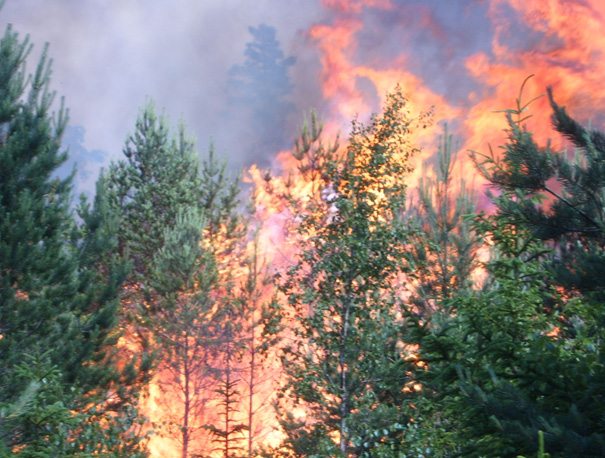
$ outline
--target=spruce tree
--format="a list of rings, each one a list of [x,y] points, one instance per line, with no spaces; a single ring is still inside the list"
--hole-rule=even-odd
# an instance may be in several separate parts
[[[220,452],[223,458],[232,458],[240,456],[244,449],[242,445],[244,437],[243,433],[247,426],[236,418],[240,410],[242,395],[239,387],[241,381],[240,366],[243,355],[243,343],[241,339],[241,333],[242,317],[238,305],[235,301],[228,299],[221,304],[214,318],[219,324],[215,338],[218,351],[216,374],[218,385],[215,389],[217,405],[216,409],[218,417],[214,423],[206,426],[213,437],[213,442],[219,445],[216,450]]]
[[[259,446],[259,440],[274,425],[260,419],[270,417],[279,375],[275,362],[283,328],[281,312],[275,297],[273,277],[267,265],[261,261],[257,237],[252,240],[242,239],[233,259],[232,270],[242,269],[238,275],[232,274],[231,283],[224,289],[226,293],[213,320],[217,329],[215,340],[218,346],[216,376],[219,422],[208,426],[216,441],[220,443],[223,456],[254,456]]]

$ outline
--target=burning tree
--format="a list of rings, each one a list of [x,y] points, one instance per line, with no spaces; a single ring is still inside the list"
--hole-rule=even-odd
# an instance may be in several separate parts
[[[225,333],[225,326],[238,325],[231,322],[229,289],[234,263],[233,252],[244,231],[241,218],[236,210],[238,199],[238,182],[227,177],[225,164],[217,160],[212,149],[202,165],[196,206],[180,207],[175,226],[166,230],[163,245],[154,258],[154,268],[150,283],[154,296],[158,298],[158,311],[153,319],[155,336],[162,352],[157,383],[163,396],[159,401],[161,411],[168,414],[168,432],[179,443],[183,457],[209,451],[211,440],[206,433],[209,424],[218,420],[217,413],[213,411],[217,401],[217,382],[226,371],[230,373],[234,350],[233,345],[232,332]],[[227,393],[232,394],[233,387],[229,381]],[[224,366],[226,356],[228,365]]]
[[[255,237],[252,251],[245,260],[248,272],[240,289],[238,300],[243,310],[243,329],[241,334],[244,345],[243,383],[246,388],[247,403],[244,407],[247,417],[245,423],[248,434],[247,452],[249,457],[253,456],[259,441],[267,431],[268,425],[262,421],[272,414],[271,403],[274,397],[277,383],[276,379],[279,372],[270,359],[276,354],[278,344],[281,340],[281,332],[283,328],[281,321],[280,310],[274,295],[274,279],[267,265],[261,261],[258,251],[258,241]],[[272,294],[270,298],[266,296]]]
[[[219,451],[224,458],[235,458],[241,455],[243,438],[243,432],[247,429],[245,424],[237,419],[242,395],[238,388],[240,384],[240,365],[242,357],[243,347],[240,339],[241,329],[241,317],[236,302],[228,299],[221,303],[220,308],[214,318],[217,323],[216,341],[218,350],[216,363],[217,367],[215,371],[218,385],[215,389],[217,403],[216,408],[216,421],[212,424],[207,424],[206,427],[213,436],[213,442],[219,444],[215,451]]]
[[[160,304],[163,310],[157,320],[157,338],[161,344],[163,352],[158,381],[163,396],[161,409],[166,415],[165,419],[171,434],[180,444],[182,456],[186,458],[199,447],[199,432],[203,430],[211,388],[210,365],[213,348],[212,318],[215,311],[215,298],[213,294],[218,279],[217,264],[211,252],[205,248],[201,240],[203,229],[206,223],[200,212],[194,208],[181,209],[174,228],[166,231],[164,247],[156,254],[156,264],[151,283],[161,299]]]
[[[387,397],[390,390],[400,391],[405,382],[405,349],[400,345],[401,299],[395,285],[401,285],[403,274],[409,268],[405,260],[409,233],[404,220],[405,189],[404,178],[410,170],[409,157],[419,150],[411,143],[410,133],[427,121],[427,114],[411,117],[406,99],[399,92],[389,95],[383,115],[373,119],[367,128],[355,121],[344,159],[331,158],[322,172],[324,194],[309,205],[305,213],[300,214],[301,251],[298,263],[290,269],[282,288],[296,316],[293,343],[284,350],[283,365],[287,380],[282,392],[282,403],[291,410],[282,423],[288,436],[284,445],[296,454],[327,456],[348,456],[365,454],[386,436],[403,406],[379,401],[379,397]]]
[[[167,117],[157,115],[151,102],[141,113],[137,121],[135,133],[130,136],[124,151],[127,160],[114,163],[102,178],[107,184],[107,194],[111,209],[119,219],[117,255],[131,262],[132,266],[122,300],[122,318],[128,334],[121,349],[124,353],[141,352],[155,355],[157,372],[153,387],[161,387],[160,411],[168,411],[167,423],[179,432],[175,436],[186,456],[199,442],[205,422],[209,421],[206,408],[214,388],[212,366],[218,351],[215,318],[218,298],[225,283],[225,260],[243,231],[240,218],[235,210],[238,203],[239,182],[228,178],[225,164],[217,160],[212,147],[201,167],[193,142],[189,140],[182,124],[174,137],[170,134]],[[157,400],[149,399],[149,408]]]

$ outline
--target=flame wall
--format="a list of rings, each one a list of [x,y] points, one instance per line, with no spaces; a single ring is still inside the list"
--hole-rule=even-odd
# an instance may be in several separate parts
[[[513,108],[523,79],[534,73],[525,90],[525,100],[544,93],[546,86],[552,86],[556,100],[584,121],[591,120],[598,127],[603,121],[604,76],[605,20],[599,0],[543,0],[537,1],[507,0],[442,2],[434,0],[419,2],[388,0],[322,0],[325,19],[313,25],[302,34],[301,41],[316,52],[320,65],[317,75],[322,97],[322,111],[333,131],[344,128],[354,116],[359,115],[363,121],[371,111],[379,111],[385,94],[398,83],[421,110],[435,105],[435,121],[447,121],[455,128],[454,132],[463,142],[463,149],[486,151],[488,142],[497,147],[503,140],[504,116],[494,111]],[[541,140],[553,135],[549,127],[547,100],[543,98],[532,105],[533,120],[529,124]],[[432,152],[429,147],[422,159],[428,159]]]
[[[294,85],[293,100],[297,105],[299,120],[310,99],[315,102],[326,122],[326,136],[328,140],[340,130],[346,135],[350,121],[357,116],[364,122],[371,112],[380,111],[386,93],[398,84],[409,97],[413,109],[420,111],[434,107],[436,123],[415,138],[425,149],[416,160],[416,171],[409,183],[413,188],[423,161],[430,162],[443,121],[450,123],[450,129],[461,141],[462,172],[467,178],[474,174],[465,153],[468,149],[486,152],[490,143],[495,148],[503,142],[506,125],[503,114],[495,111],[513,108],[522,82],[531,74],[535,75],[525,87],[524,101],[544,93],[546,86],[552,86],[556,100],[582,121],[592,120],[594,126],[601,127],[605,114],[602,108],[605,93],[604,84],[605,21],[598,0],[510,0],[472,1],[323,0],[321,18],[297,35],[293,48],[299,59],[291,71]],[[256,165],[249,168],[245,178],[252,186],[257,198],[261,255],[277,269],[292,263],[294,258],[293,238],[288,226],[292,216],[280,196],[287,191],[302,199],[311,192],[311,184],[298,174],[289,151],[267,151],[265,155],[273,161],[271,180]],[[555,136],[550,128],[548,103],[544,97],[531,104],[529,126],[541,141]],[[151,440],[158,456],[175,451],[173,447],[168,453],[161,438]],[[268,414],[262,420],[270,423],[276,421]],[[267,367],[275,371],[276,357]],[[267,398],[275,387],[268,383]]]

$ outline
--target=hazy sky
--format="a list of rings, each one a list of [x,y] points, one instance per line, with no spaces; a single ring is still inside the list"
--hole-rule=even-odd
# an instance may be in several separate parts
[[[119,158],[128,132],[132,132],[139,107],[151,96],[159,108],[164,108],[173,125],[182,118],[198,142],[198,150],[205,151],[212,138],[218,151],[225,153],[234,169],[256,163],[268,166],[277,151],[290,145],[304,112],[314,106],[333,124],[343,129],[355,114],[363,116],[380,108],[380,98],[398,82],[420,104],[438,106],[437,120],[457,119],[458,132],[467,145],[475,146],[478,131],[493,122],[484,115],[505,107],[500,104],[512,102],[524,77],[536,72],[536,92],[549,83],[569,106],[584,107],[589,96],[597,104],[605,99],[602,67],[604,46],[600,37],[605,22],[596,0],[551,0],[547,3],[516,0],[34,0],[8,0],[0,14],[0,27],[10,23],[22,36],[29,34],[35,47],[27,68],[34,70],[36,53],[49,41],[53,67],[52,87],[65,98],[71,120],[70,141],[78,146],[74,151],[89,173],[83,180],[94,181],[95,171],[110,158]],[[233,67],[246,66],[246,45],[254,41],[250,27],[260,30],[274,30],[285,64],[247,86],[255,94],[233,96]],[[599,117],[601,110],[594,108],[587,114]]]
[[[221,118],[226,105],[226,88],[229,68],[244,61],[245,44],[252,39],[247,27],[264,23],[278,28],[277,37],[286,53],[292,52],[296,35],[317,18],[321,11],[308,0],[267,1],[225,0],[204,1],[192,0],[8,0],[0,15],[0,24],[11,23],[21,35],[29,34],[36,50],[40,50],[45,42],[50,42],[50,56],[54,59],[52,85],[60,96],[65,96],[72,124],[86,128],[84,143],[87,148],[104,150],[112,157],[119,155],[128,132],[132,131],[138,110],[150,96],[159,107],[164,107],[174,124],[182,117],[198,140],[200,148],[204,148],[213,136],[218,150],[237,147],[228,138],[234,127],[222,125]],[[237,163],[245,159],[236,151],[230,151]],[[28,67],[33,70],[36,60],[28,60]]]

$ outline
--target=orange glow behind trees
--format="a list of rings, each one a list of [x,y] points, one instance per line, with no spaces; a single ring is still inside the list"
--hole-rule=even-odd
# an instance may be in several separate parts
[[[462,222],[462,215],[491,205],[481,192],[490,178],[476,173],[465,151],[487,151],[491,144],[496,162],[511,131],[501,111],[513,106],[521,83],[528,98],[541,95],[551,85],[557,103],[602,126],[605,102],[605,18],[600,0],[490,0],[483,3],[493,34],[456,63],[467,78],[456,95],[439,85],[446,75],[419,69],[417,54],[426,50],[405,31],[413,20],[447,50],[450,45],[448,31],[426,5],[384,0],[321,0],[324,16],[298,36],[317,55],[317,77],[325,125],[311,112],[291,150],[273,151],[271,171],[252,165],[242,179],[251,186],[253,212],[245,217],[237,210],[238,181],[228,184],[224,169],[211,158],[201,168],[201,187],[192,144],[181,129],[173,140],[164,121],[150,107],[144,111],[125,152],[127,160],[109,170],[114,209],[120,207],[127,232],[120,232],[119,255],[135,264],[122,300],[122,328],[127,331],[118,344],[123,355],[142,354],[140,381],[153,373],[147,356],[156,351],[161,356],[142,409],[158,432],[149,441],[152,456],[189,456],[198,452],[209,456],[252,455],[262,447],[280,454],[279,444],[289,440],[284,428],[302,431],[299,442],[323,447],[319,453],[361,454],[357,441],[364,439],[363,420],[375,419],[377,399],[389,390],[372,382],[379,370],[371,364],[399,358],[402,389],[390,398],[388,407],[409,420],[409,397],[424,389],[415,376],[429,366],[417,356],[418,346],[402,342],[404,306],[411,306],[419,324],[433,312],[436,296],[449,297],[451,289],[472,289],[472,280],[489,273],[476,268],[476,256],[496,244],[489,238],[480,248],[469,224]],[[532,102],[532,117],[524,122],[540,145],[553,135],[547,96]],[[397,50],[386,59],[378,42],[375,49],[363,35],[384,22],[400,32]],[[554,340],[566,338],[564,324],[536,329]],[[422,220],[413,236],[401,229],[402,215]],[[401,264],[411,252],[419,263],[414,274]],[[399,110],[387,111],[366,123],[371,111],[396,104]],[[370,344],[351,328],[383,335]],[[182,249],[189,250],[188,267],[174,262]],[[180,155],[181,163],[164,161],[158,152]],[[453,274],[452,257],[463,258],[460,275]],[[462,144],[453,149],[445,123]],[[137,149],[147,137],[157,150]],[[348,141],[341,143],[338,131],[353,131]],[[386,151],[393,163],[376,165]],[[341,273],[331,272],[329,262],[340,263]],[[374,238],[391,230],[387,244]],[[565,139],[556,136],[554,149],[565,146]],[[282,416],[272,410],[280,395]],[[366,279],[360,268],[377,267]],[[200,208],[189,213],[187,197]],[[146,163],[134,172],[139,153]],[[145,192],[138,195],[139,186],[149,177]],[[456,170],[449,161],[458,149]],[[155,185],[165,178],[165,186],[160,194]],[[274,275],[280,276],[282,289],[278,291]],[[26,302],[28,290],[15,297]],[[141,237],[130,241],[130,230]],[[290,452],[300,446],[289,441]],[[380,267],[371,264],[382,255]],[[361,212],[363,217],[346,227]],[[371,345],[382,345],[383,354]],[[352,338],[357,348],[349,350]]]

